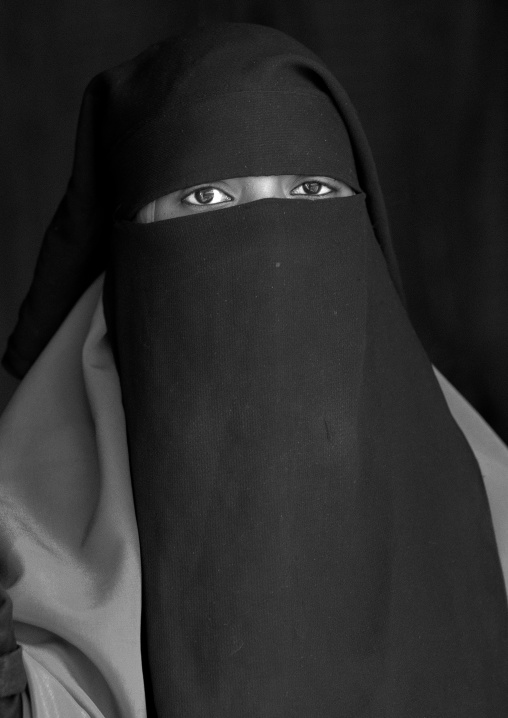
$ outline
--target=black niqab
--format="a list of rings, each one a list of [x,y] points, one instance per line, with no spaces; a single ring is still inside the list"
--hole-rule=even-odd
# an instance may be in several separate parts
[[[100,130],[115,212],[105,290],[105,311],[121,380],[142,559],[144,664],[150,714],[163,718],[443,717],[497,718],[508,712],[508,659],[506,598],[484,486],[473,454],[449,413],[430,366],[402,307],[377,178],[361,130],[341,87],[311,53],[279,32],[256,26],[227,24],[201,29],[177,41],[160,44],[128,64],[99,77],[90,91],[104,97]],[[128,221],[140,206],[176,188],[231,177],[274,174],[323,175],[339,178],[359,190],[354,197],[314,201],[270,199],[145,225]]]

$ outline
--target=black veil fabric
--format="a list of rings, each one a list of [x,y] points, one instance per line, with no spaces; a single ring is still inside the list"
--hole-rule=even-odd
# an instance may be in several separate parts
[[[381,194],[366,140],[345,92],[313,53],[277,31],[253,25],[219,24],[153,47],[134,60],[99,76],[89,88],[100,109],[87,129],[101,172],[100,186],[89,169],[77,170],[81,185],[92,189],[82,205],[97,222],[89,229],[88,243],[79,239],[80,212],[70,213],[68,241],[81,282],[98,257],[107,264],[104,306],[122,387],[143,572],[143,656],[149,715],[161,718],[455,717],[496,718],[508,712],[508,648],[506,595],[482,476],[469,446],[450,415],[430,365],[403,309]],[[177,188],[232,177],[275,174],[321,175],[339,178],[357,190],[353,197],[315,201],[270,199],[145,225],[130,221],[140,206]],[[27,363],[37,354],[22,315],[10,348],[24,346]],[[42,297],[51,262],[46,260],[35,281]],[[64,286],[61,306],[72,301]]]

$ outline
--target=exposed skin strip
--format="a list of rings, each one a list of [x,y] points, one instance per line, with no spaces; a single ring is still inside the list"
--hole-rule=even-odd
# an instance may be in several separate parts
[[[200,212],[217,210],[265,198],[279,198],[312,200],[352,196],[355,193],[348,185],[331,177],[298,175],[279,175],[235,178],[220,180],[175,191],[151,202],[140,210],[136,216],[136,222],[146,223],[184,216]],[[208,190],[208,201],[202,202],[199,191]]]

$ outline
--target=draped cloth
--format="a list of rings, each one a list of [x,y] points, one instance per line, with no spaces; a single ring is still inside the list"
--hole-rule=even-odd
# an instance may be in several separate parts
[[[314,55],[282,34],[266,28],[227,24],[200,29],[174,42],[158,44],[131,62],[95,78],[85,97],[78,149],[100,147],[94,155],[101,172],[77,162],[67,201],[45,239],[42,262],[10,346],[9,364],[30,362],[72,298],[65,280],[60,290],[56,277],[69,265],[50,262],[62,239],[82,282],[107,263],[103,307],[120,380],[142,565],[142,657],[149,717],[168,718],[286,718],[375,716],[499,716],[508,711],[508,635],[506,595],[485,488],[475,456],[449,411],[431,367],[405,313],[376,173],[361,127],[342,88]],[[357,190],[353,197],[317,201],[267,200],[142,226],[129,221],[140,206],[176,188],[222,178],[274,174],[335,176]],[[44,332],[33,332],[33,312],[44,319]],[[48,305],[33,300],[44,295],[45,281],[51,285]]]
[[[107,339],[100,297],[102,282],[98,282],[88,290],[18,389],[0,420],[0,580],[12,597],[17,641],[22,645],[28,688],[24,702],[24,718],[141,718],[145,713],[139,636],[141,604],[139,549],[133,504],[119,382]]]
[[[84,295],[14,396],[0,423],[2,535],[1,561],[3,582],[7,579],[14,604],[17,638],[21,644],[30,688],[23,696],[25,718],[142,718],[146,715],[141,670],[139,633],[141,580],[122,406],[118,379],[107,337],[101,302],[101,281]],[[488,495],[503,571],[508,582],[508,450],[455,389],[438,373],[438,380],[453,417],[466,436],[480,465]],[[102,538],[86,548],[79,531],[70,532],[68,515],[73,509],[73,493],[80,494],[80,514],[72,513],[74,523],[80,515],[83,524],[93,525],[97,506],[97,486],[104,497],[105,515],[115,516],[114,526],[101,519]],[[123,550],[119,552],[127,560],[119,567],[114,553],[102,556],[113,533]],[[41,493],[39,478],[45,465],[54,491]],[[54,495],[61,494],[58,512],[54,505]],[[48,391],[48,387],[62,387],[62,391]]]

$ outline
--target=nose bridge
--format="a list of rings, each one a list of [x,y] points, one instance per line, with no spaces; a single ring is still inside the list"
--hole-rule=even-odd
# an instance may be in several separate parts
[[[283,178],[280,176],[258,176],[245,178],[242,196],[242,201],[247,202],[265,198],[284,198],[283,183]]]

